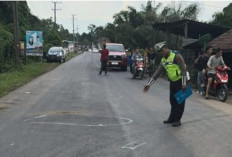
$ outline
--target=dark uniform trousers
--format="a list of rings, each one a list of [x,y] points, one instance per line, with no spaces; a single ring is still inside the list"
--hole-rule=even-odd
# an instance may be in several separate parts
[[[101,72],[104,71],[105,71],[105,75],[107,72],[107,60],[102,60],[101,62],[101,66],[99,74],[103,73]]]
[[[185,101],[180,104],[178,104],[174,96],[178,91],[182,89],[182,79],[178,79],[180,80],[173,82],[174,81],[170,81],[170,99],[171,109],[170,113],[169,120],[174,121],[179,121],[181,118],[183,114],[185,106]]]

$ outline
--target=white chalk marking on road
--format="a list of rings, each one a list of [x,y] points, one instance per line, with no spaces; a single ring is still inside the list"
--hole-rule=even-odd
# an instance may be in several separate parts
[[[34,117],[35,119],[45,117],[48,115],[42,115],[40,116]]]
[[[33,121],[29,123],[45,124],[58,125],[62,125],[77,126],[81,126],[96,127],[104,127],[113,126],[124,125],[129,124],[133,122],[132,120],[127,118],[123,118],[119,117],[119,119],[122,119],[126,121],[127,122],[116,124],[85,124],[87,125],[83,124],[70,123],[56,122],[48,122],[50,121],[46,122],[33,122]],[[35,118],[39,118],[47,116],[48,115],[41,115],[43,116],[33,117]],[[25,121],[29,121],[34,119],[26,119],[28,120],[23,120]]]
[[[127,146],[132,144],[136,142],[135,141],[130,143],[129,143],[123,146],[122,147],[122,148],[126,148]]]
[[[12,146],[14,146],[14,143],[11,143],[13,144],[9,144]]]
[[[136,144],[136,141],[132,142],[128,144],[127,143],[124,147],[123,145],[122,148],[125,149],[125,148],[134,150],[139,147],[142,147],[140,146],[147,144],[145,142],[140,144]],[[130,146],[131,145],[133,146]]]
[[[60,125],[66,125],[75,126],[78,124],[72,123],[68,123],[54,122],[32,122],[30,123],[43,124],[47,124]]]
[[[29,94],[32,92],[28,91],[24,93]]]
[[[23,121],[29,121],[33,119],[31,119],[26,119]]]

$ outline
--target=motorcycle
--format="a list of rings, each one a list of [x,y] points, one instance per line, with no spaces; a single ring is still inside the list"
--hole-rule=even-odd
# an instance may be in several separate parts
[[[144,76],[144,67],[143,58],[136,58],[134,70],[133,78],[136,79],[134,78],[139,77],[142,81],[142,79]]]
[[[151,77],[155,70],[155,60],[150,60],[149,63],[147,70],[147,75],[148,73],[149,77]]]
[[[218,98],[221,102],[225,102],[228,96],[228,76],[227,72],[229,69],[230,68],[226,66],[222,67],[221,68],[220,66],[215,68],[216,70],[216,75],[214,79],[213,77],[213,81],[210,87],[209,94],[213,96],[218,97]],[[206,94],[206,89],[207,87],[205,86],[203,87],[202,88],[202,95],[205,96]],[[207,80],[209,79],[206,79],[206,86],[207,84]]]

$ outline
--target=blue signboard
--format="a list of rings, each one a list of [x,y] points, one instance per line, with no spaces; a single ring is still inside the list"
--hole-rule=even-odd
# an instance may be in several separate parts
[[[43,56],[43,38],[42,31],[26,31],[26,55],[31,56]]]

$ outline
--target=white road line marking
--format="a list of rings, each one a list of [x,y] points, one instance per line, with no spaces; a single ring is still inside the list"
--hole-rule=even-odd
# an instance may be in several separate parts
[[[35,119],[45,117],[48,115],[40,115],[42,116],[34,117]]]
[[[32,92],[28,91],[24,93],[29,94]]]
[[[145,142],[140,144],[136,144],[136,141],[129,143],[124,146],[121,147],[124,149],[125,149],[125,148],[134,150],[139,147],[142,147],[140,146],[147,144]],[[134,145],[134,144],[136,145],[132,147],[132,146],[129,145]]]

